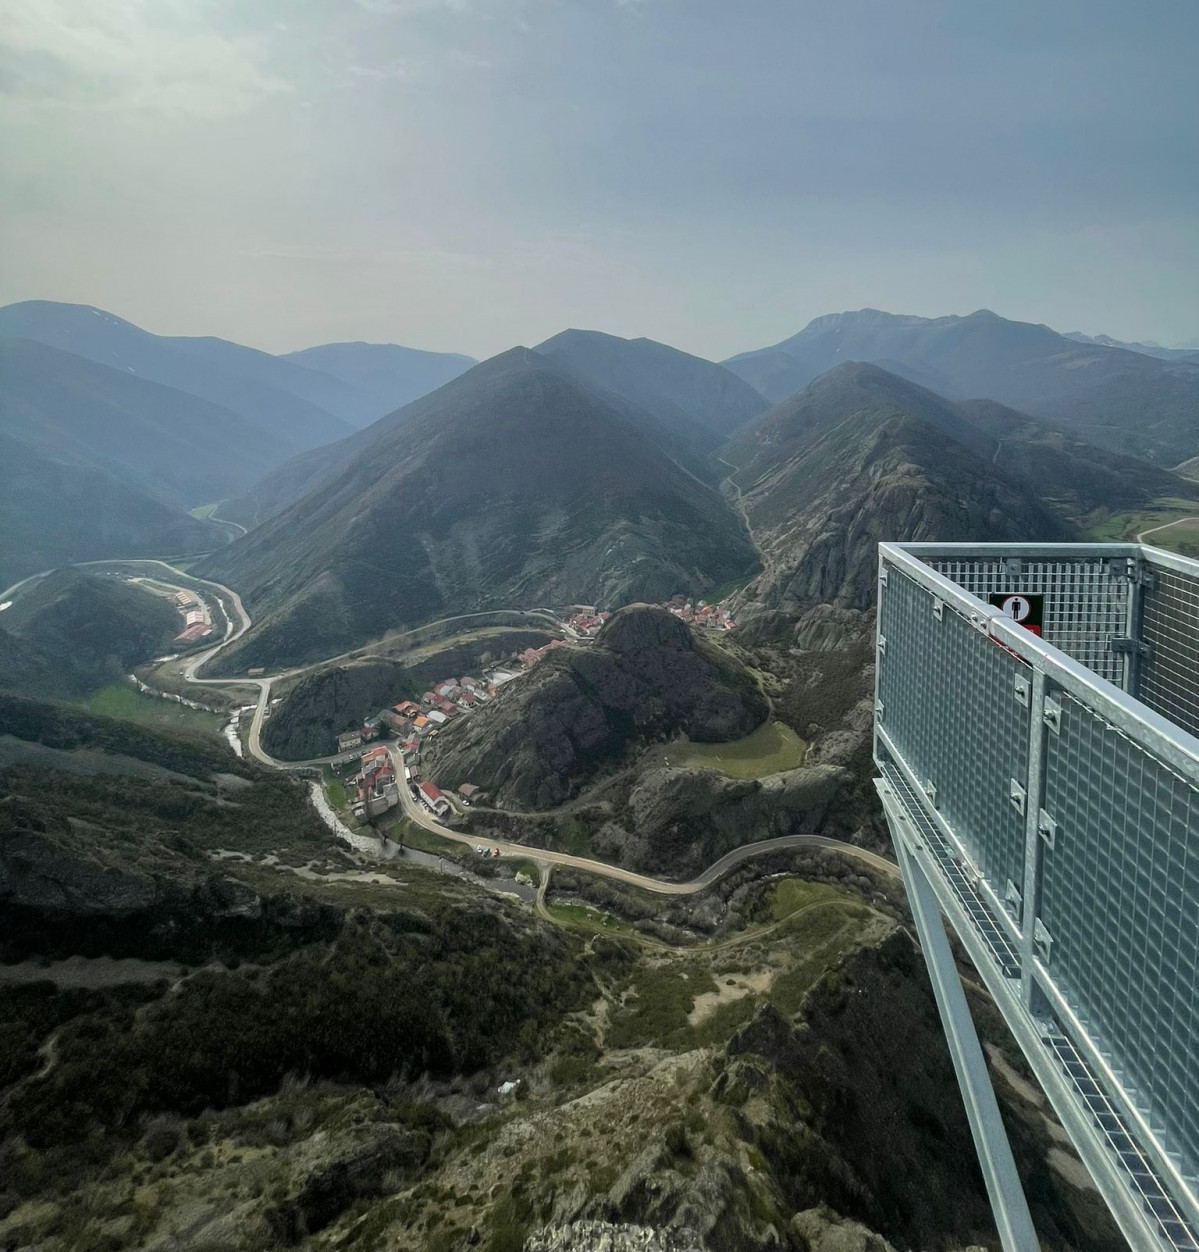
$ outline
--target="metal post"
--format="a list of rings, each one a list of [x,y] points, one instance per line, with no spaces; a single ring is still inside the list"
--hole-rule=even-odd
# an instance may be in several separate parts
[[[1031,1009],[1033,999],[1035,938],[1035,928],[1039,904],[1041,865],[1043,849],[1040,827],[1040,818],[1044,796],[1044,763],[1047,730],[1045,720],[1046,675],[1042,669],[1034,668],[1029,702],[1030,716],[1028,768],[1026,800],[1024,872],[1020,945],[1021,1000],[1026,1009]]]
[[[880,792],[960,1089],[1002,1246],[1005,1252],[1033,1252],[1040,1247],[977,1035],[938,908],[936,897],[916,854],[908,844],[909,832],[902,811],[883,785]]]

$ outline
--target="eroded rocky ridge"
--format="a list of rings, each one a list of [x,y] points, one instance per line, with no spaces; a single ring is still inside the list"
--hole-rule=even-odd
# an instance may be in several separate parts
[[[633,869],[655,870],[668,865],[677,874],[697,874],[731,850],[746,843],[778,836],[818,832],[840,787],[849,782],[850,772],[835,765],[817,765],[778,773],[759,780],[735,780],[711,770],[666,768],[648,769],[637,778],[621,817],[602,826],[592,840],[595,852]]]
[[[592,645],[554,649],[527,675],[507,686],[493,703],[429,743],[431,772],[445,788],[472,781],[501,804],[527,809],[543,809],[563,802],[603,761],[617,761],[632,744],[683,732],[695,741],[726,742],[748,735],[768,715],[767,703],[748,670],[708,642],[696,639],[686,625],[664,610],[647,605],[631,605],[612,615]]]

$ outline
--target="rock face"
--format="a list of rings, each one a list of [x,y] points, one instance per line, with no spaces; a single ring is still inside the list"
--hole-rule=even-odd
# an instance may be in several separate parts
[[[606,856],[615,856],[630,869],[657,868],[668,864],[679,875],[695,874],[735,847],[756,840],[818,830],[839,787],[849,780],[850,772],[835,765],[818,765],[779,773],[760,780],[735,780],[705,769],[649,769],[639,779],[629,798],[629,811],[634,817],[634,832],[610,822],[595,835],[596,850]]]
[[[607,622],[591,647],[553,649],[527,676],[509,685],[493,703],[430,743],[428,754],[431,771],[443,788],[470,781],[492,793],[500,803],[526,809],[544,808],[561,803],[601,763],[618,759],[632,743],[683,732],[696,741],[725,742],[746,736],[767,716],[767,703],[746,669],[711,645],[695,639],[686,625],[662,609],[635,604],[619,611]]]
[[[528,1237],[525,1242],[523,1252],[701,1252],[700,1246],[685,1235],[672,1231],[659,1231],[649,1227],[627,1224],[617,1224],[596,1220],[582,1220],[555,1227],[548,1227]]]
[[[735,437],[723,454],[738,469],[733,477],[766,566],[750,597],[762,607],[796,615],[821,604],[864,611],[874,603],[879,541],[1060,539],[1072,536],[1071,526],[1041,503],[1032,490],[994,465],[1000,438],[974,425],[947,400],[878,368],[851,362],[832,370]]]

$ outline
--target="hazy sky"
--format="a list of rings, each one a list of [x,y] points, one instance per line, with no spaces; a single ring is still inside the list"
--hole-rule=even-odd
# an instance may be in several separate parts
[[[215,333],[276,351],[337,339],[382,340],[486,356],[518,342],[531,344],[569,325],[654,337],[715,358],[782,339],[819,314],[866,306],[933,316],[989,307],[1009,317],[1168,343],[1199,337],[1199,5],[1197,0],[346,0],[0,0],[0,193],[4,214],[0,303],[35,297],[97,304],[160,333]]]

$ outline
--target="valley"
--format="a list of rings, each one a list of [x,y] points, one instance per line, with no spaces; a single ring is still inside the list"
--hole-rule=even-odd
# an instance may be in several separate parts
[[[1193,541],[1199,484],[1065,424],[937,390],[905,364],[838,363],[775,403],[729,369],[649,341],[571,331],[477,364],[463,358],[418,363],[446,381],[368,421],[380,374],[408,358],[346,344],[292,355],[326,382],[213,344],[131,359],[193,384],[179,353],[294,388],[356,428],[226,488],[204,481],[169,506],[209,530],[208,550],[16,566],[0,605],[0,895],[12,924],[0,942],[0,1029],[9,1059],[0,1080],[0,1246],[111,1247],[596,1249],[626,1237],[690,1252],[994,1247],[992,1219],[872,778],[874,556],[880,539]],[[965,961],[960,964],[1045,1248],[1120,1252],[1120,1237],[1002,1023]],[[106,325],[146,354],[166,349]]]
[[[1199,4],[671,3],[636,0],[311,0],[293,5],[196,0],[13,0],[0,23],[5,262],[0,268],[0,1252],[1199,1252],[1199,164]]]

